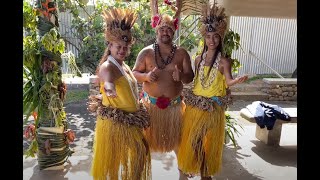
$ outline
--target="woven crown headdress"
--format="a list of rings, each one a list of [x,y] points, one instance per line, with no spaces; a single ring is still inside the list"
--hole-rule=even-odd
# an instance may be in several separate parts
[[[208,0],[207,4],[203,5],[201,14],[202,16],[200,20],[202,23],[199,30],[203,37],[204,35],[205,37],[206,32],[216,32],[220,35],[221,39],[223,39],[226,31],[227,25],[226,17],[227,19],[227,17],[225,13],[225,8],[221,7],[218,7],[216,4],[215,0],[211,8]]]
[[[111,10],[107,10],[103,11],[103,13],[102,17],[104,18],[105,24],[105,37],[107,41],[123,41],[128,43],[131,44],[133,43],[133,38],[131,34],[131,29],[136,20],[137,16],[133,10],[127,9],[109,9]]]
[[[156,29],[156,30],[161,27],[165,26],[169,27],[174,31],[178,29],[178,18],[180,14],[182,5],[181,0],[176,0],[176,5],[175,5],[169,0],[164,0],[164,3],[170,6],[172,10],[176,11],[175,15],[172,17],[166,14],[161,15],[158,11],[158,0],[150,0],[150,4],[152,16],[151,23],[152,27]]]

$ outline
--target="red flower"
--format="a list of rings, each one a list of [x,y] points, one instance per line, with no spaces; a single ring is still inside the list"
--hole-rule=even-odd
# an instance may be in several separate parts
[[[159,23],[160,25],[160,18],[158,14],[156,16],[155,14],[152,18],[152,20],[151,24],[152,28],[155,28]]]
[[[158,97],[156,103],[156,104],[160,109],[164,109],[168,107],[170,103],[170,99],[165,97]]]
[[[43,15],[49,19],[50,19],[52,13],[52,11],[55,11],[56,9],[56,7],[51,8],[50,9],[48,4],[51,2],[50,0],[46,0],[46,2],[42,3],[41,2],[42,8],[40,9],[38,9]],[[51,14],[49,14],[50,12]]]
[[[32,115],[33,116],[35,121],[37,121],[38,114],[36,114],[38,113],[34,111]]]
[[[52,65],[50,60],[46,57],[45,57],[42,63],[41,69],[42,67],[43,74],[45,74],[50,71],[52,70]]]
[[[44,144],[44,150],[47,155],[49,155],[51,151],[51,143],[50,139],[47,139]]]
[[[34,139],[35,135],[35,125],[33,124],[29,124],[26,128],[24,132],[24,135],[26,139],[32,139],[30,140]]]
[[[174,25],[176,30],[178,29],[178,19],[177,17],[174,21]]]
[[[64,133],[67,138],[67,143],[73,142],[75,138],[75,134],[71,129],[67,129]]]
[[[62,101],[65,100],[66,96],[67,87],[65,83],[63,81],[62,83],[58,85],[59,95],[59,96]]]
[[[168,5],[172,5],[172,2],[169,0],[164,0],[164,3]]]

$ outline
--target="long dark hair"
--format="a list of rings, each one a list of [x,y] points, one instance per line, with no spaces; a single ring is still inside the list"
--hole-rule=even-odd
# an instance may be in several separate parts
[[[209,71],[206,76],[207,79],[209,75],[214,63],[216,62],[217,57],[220,52],[222,52],[222,44],[221,39],[220,37],[219,45],[218,45],[214,54],[212,58],[210,66]],[[208,45],[207,47],[206,43],[204,43],[204,46],[201,54],[201,58],[198,64],[197,65],[196,74],[197,74],[199,70],[200,64],[204,59],[203,58],[203,54],[208,51]],[[204,42],[205,42],[205,38],[204,37]]]
[[[107,59],[108,57],[111,53],[108,47],[105,49],[103,56],[101,57],[103,58],[101,58],[96,70],[96,75],[98,75],[100,67]]]

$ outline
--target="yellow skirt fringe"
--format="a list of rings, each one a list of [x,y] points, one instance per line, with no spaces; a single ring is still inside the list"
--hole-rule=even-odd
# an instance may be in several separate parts
[[[114,123],[110,120],[102,120],[100,115],[98,116],[96,126],[95,133],[93,150],[94,155],[91,169],[91,173],[95,180],[107,180],[105,179],[115,180],[119,179],[126,180],[146,180],[151,179],[151,161],[150,152],[148,148],[148,145],[143,135],[142,129],[133,126],[129,126],[118,123]]]
[[[225,129],[225,113],[224,108],[219,106],[215,105],[215,110],[212,112],[203,111],[196,107],[190,106],[187,105],[186,110],[183,116],[182,138],[178,154],[178,166],[181,171],[185,173],[190,174],[201,175],[205,177],[213,176],[215,174],[220,171],[221,167],[222,159],[222,154],[224,145]]]
[[[145,130],[145,136],[149,144],[150,149],[155,152],[169,152],[173,150],[177,150],[180,142],[181,136],[182,117],[185,107],[184,102],[170,106],[165,109],[160,109],[155,105],[144,102],[150,116],[150,127]]]

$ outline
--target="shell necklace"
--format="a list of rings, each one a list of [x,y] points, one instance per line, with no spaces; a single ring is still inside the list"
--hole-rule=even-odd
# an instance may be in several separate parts
[[[213,65],[212,70],[211,69],[210,73],[206,79],[204,73],[204,69],[205,59],[207,54],[205,52],[203,59],[200,64],[199,71],[200,80],[202,88],[204,89],[208,89],[215,79],[218,69],[220,60],[221,58],[221,54],[220,51],[215,62]]]
[[[128,82],[132,93],[135,99],[135,104],[138,109],[139,106],[138,101],[139,99],[137,86],[137,82],[132,73],[131,74],[131,70],[127,68],[127,65],[126,67],[125,62],[123,62],[124,66],[121,66],[110,54],[108,57],[108,60],[112,62],[113,64],[117,66],[117,67]],[[123,69],[124,68],[130,73],[128,74],[131,78],[131,82],[129,79],[127,75]]]

